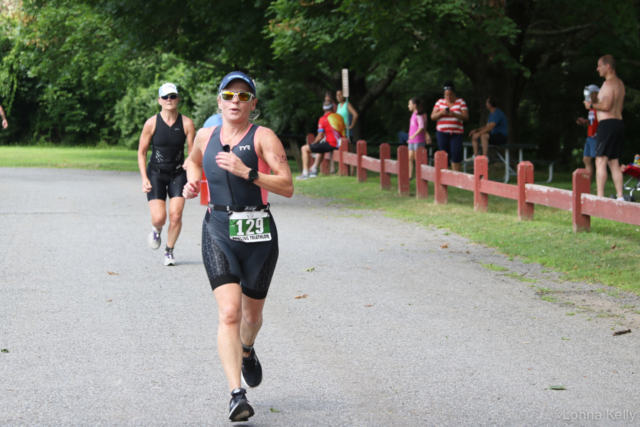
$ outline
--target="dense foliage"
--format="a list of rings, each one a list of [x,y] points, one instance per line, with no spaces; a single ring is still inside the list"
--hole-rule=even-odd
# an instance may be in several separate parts
[[[486,120],[485,98],[494,95],[509,118],[512,142],[538,143],[540,157],[557,159],[573,167],[580,159],[585,130],[575,124],[576,117],[586,114],[581,103],[583,86],[602,83],[594,68],[599,57],[610,52],[618,59],[618,72],[628,87],[625,108],[628,156],[640,150],[636,136],[640,130],[640,113],[638,9],[634,0],[342,0],[182,0],[25,0],[20,9],[2,14],[0,41],[0,102],[9,114],[10,129],[0,133],[1,144],[50,142],[69,145],[118,144],[135,148],[144,119],[157,112],[156,87],[171,80],[181,89],[183,113],[192,117],[198,126],[216,110],[215,89],[222,75],[239,68],[257,77],[261,115],[259,121],[281,133],[305,134],[314,131],[324,92],[340,88],[340,69],[350,69],[351,102],[362,113],[355,135],[373,142],[393,141],[397,132],[408,127],[407,100],[415,95],[423,98],[429,112],[441,94],[442,82],[451,77],[472,110],[468,131]]]

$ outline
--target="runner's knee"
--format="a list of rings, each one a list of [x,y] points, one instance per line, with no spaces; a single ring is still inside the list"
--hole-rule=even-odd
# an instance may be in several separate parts
[[[262,313],[260,312],[247,311],[249,310],[243,312],[243,320],[247,325],[251,326],[255,326],[261,323],[262,319]]]
[[[219,308],[219,315],[220,323],[229,326],[231,326],[239,324],[242,318],[241,310],[239,305],[234,304],[230,304]]]
[[[152,223],[155,225],[163,226],[165,224],[166,220],[166,212],[152,212]]]
[[[177,224],[181,222],[182,220],[182,213],[181,211],[179,212],[174,212],[170,213],[170,223],[173,224]]]

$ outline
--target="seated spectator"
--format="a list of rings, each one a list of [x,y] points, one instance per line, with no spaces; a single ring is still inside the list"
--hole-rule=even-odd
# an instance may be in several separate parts
[[[218,113],[211,116],[206,120],[202,128],[206,128],[216,126],[220,126],[223,124],[222,119],[222,115]]]
[[[486,125],[480,128],[472,130],[469,134],[472,140],[473,148],[473,156],[464,160],[467,161],[473,161],[478,154],[479,144],[477,139],[481,140],[483,155],[488,156],[488,149],[489,145],[504,145],[507,143],[508,131],[508,125],[506,116],[498,107],[497,101],[493,98],[489,97],[486,102],[486,106],[490,113]]]
[[[314,141],[311,144],[302,146],[303,169],[302,174],[295,179],[300,180],[317,177],[318,166],[323,160],[324,153],[331,153],[338,148],[338,143],[339,139],[345,137],[345,132],[346,126],[341,116],[333,112],[333,103],[329,100],[325,100],[323,104],[324,115],[319,119],[318,126],[318,133]],[[313,153],[317,153],[313,166],[309,169],[309,164]]]
[[[576,123],[579,125],[588,125],[587,132],[587,136],[583,152],[583,160],[585,167],[592,177],[594,176],[594,168],[593,161],[596,156],[596,141],[598,121],[595,109],[590,109],[588,113],[588,118],[581,117],[577,119]],[[591,85],[587,87],[590,97],[591,103],[597,103],[598,99],[599,87],[595,85]]]

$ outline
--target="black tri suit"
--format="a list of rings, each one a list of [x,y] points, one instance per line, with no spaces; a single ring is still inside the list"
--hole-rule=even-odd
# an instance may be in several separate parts
[[[169,198],[178,197],[183,197],[182,193],[187,180],[186,170],[183,169],[186,136],[183,124],[182,114],[178,114],[176,121],[172,126],[168,126],[159,113],[156,117],[156,124],[155,131],[152,137],[152,153],[147,168],[147,175],[153,187],[147,195],[148,201],[157,199],[166,200],[168,194]]]

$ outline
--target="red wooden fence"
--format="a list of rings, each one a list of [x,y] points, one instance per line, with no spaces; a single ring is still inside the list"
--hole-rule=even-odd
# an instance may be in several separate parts
[[[484,156],[479,156],[474,159],[474,175],[448,170],[448,160],[446,152],[442,151],[435,152],[434,166],[427,166],[427,148],[419,147],[416,152],[416,198],[423,199],[428,196],[428,182],[434,182],[434,199],[436,204],[444,204],[448,202],[448,187],[452,186],[474,192],[474,211],[487,212],[489,195],[516,200],[518,204],[518,220],[533,220],[535,204],[552,207],[572,212],[574,232],[588,231],[590,227],[590,220],[592,216],[640,226],[640,204],[619,201],[590,195],[591,176],[585,169],[578,169],[573,174],[573,191],[566,190],[534,184],[534,168],[532,163],[525,161],[518,164],[518,183],[513,185],[488,180],[488,159]],[[404,145],[397,148],[397,160],[390,160],[390,144],[380,144],[380,159],[367,156],[367,143],[362,140],[357,142],[357,153],[348,153],[346,140],[343,141],[338,151],[339,171],[340,176],[348,176],[349,165],[357,167],[357,182],[367,182],[367,170],[380,173],[380,187],[384,190],[391,189],[390,174],[398,175],[398,193],[403,196],[409,196],[408,148]]]

